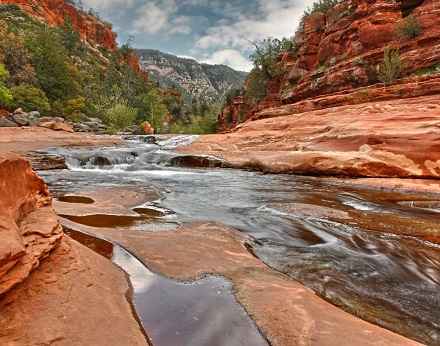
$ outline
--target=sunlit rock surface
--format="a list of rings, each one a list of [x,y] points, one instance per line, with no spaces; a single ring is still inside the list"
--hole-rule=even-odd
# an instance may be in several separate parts
[[[28,162],[17,155],[5,152],[0,152],[0,236],[2,240],[0,244],[0,297],[18,283],[22,282],[32,270],[39,266],[40,261],[46,257],[50,251],[59,245],[63,233],[57,217],[51,206],[51,201],[48,190],[45,184],[32,170]],[[5,303],[5,299],[1,299],[0,305]]]
[[[288,173],[312,175],[334,175],[360,177],[440,178],[439,152],[440,130],[439,104],[440,96],[434,95],[403,100],[373,102],[356,105],[335,107],[314,111],[298,111],[295,104],[267,109],[257,114],[256,118],[267,118],[248,122],[237,126],[235,132],[200,137],[190,145],[177,148],[180,153],[198,153],[211,154],[229,161],[224,166],[247,168],[273,173]]]
[[[82,39],[90,40],[101,46],[108,48],[110,50],[117,50],[116,37],[118,36],[112,30],[112,25],[97,18],[83,11],[78,11],[76,7],[67,1],[61,0],[45,0],[41,1],[33,0],[3,0],[1,4],[18,4],[22,10],[34,17],[50,25],[63,25],[68,18],[71,21],[72,25],[79,33]]]
[[[64,236],[45,183],[32,170],[28,161],[17,155],[4,151],[0,151],[0,345],[48,345],[54,343],[66,345],[108,345],[112,344],[147,345],[146,337],[142,333],[134,316],[126,296],[129,289],[124,273],[103,257]],[[118,332],[112,333],[107,332],[116,328]]]

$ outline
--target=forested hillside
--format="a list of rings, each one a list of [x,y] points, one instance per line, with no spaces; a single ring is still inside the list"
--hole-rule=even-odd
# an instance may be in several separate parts
[[[182,97],[189,102],[194,98],[201,100],[207,103],[211,103],[224,97],[229,90],[233,88],[241,88],[248,73],[240,71],[237,71],[225,65],[216,65],[202,64],[192,59],[184,58],[151,49],[134,49],[138,57],[141,70],[148,73],[149,77],[163,87],[177,90],[182,93]]]
[[[82,16],[86,18],[88,25],[92,19],[111,28],[110,24],[104,22],[92,13],[82,11],[69,2],[65,2],[62,6],[68,6],[69,11],[64,11],[65,18],[56,18],[54,25],[48,25],[45,19],[24,11],[30,8],[16,4],[0,4],[0,108],[9,112],[21,107],[25,112],[35,110],[46,116],[61,117],[69,121],[79,121],[83,114],[101,119],[109,126],[109,132],[113,133],[127,126],[148,121],[159,133],[170,129],[176,131],[209,132],[214,131],[219,106],[213,109],[196,101],[188,105],[184,103],[179,94],[157,88],[139,68],[137,57],[128,43],[118,48],[115,41],[110,45],[98,40],[96,36],[90,37],[83,35],[75,21]],[[109,36],[116,38],[116,34]]]

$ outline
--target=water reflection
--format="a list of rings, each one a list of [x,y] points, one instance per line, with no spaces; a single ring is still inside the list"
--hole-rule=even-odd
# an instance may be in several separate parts
[[[231,293],[232,289],[230,282],[220,277],[209,277],[188,283],[181,283],[156,275],[147,268],[137,259],[122,248],[107,241],[77,231],[67,230],[66,233],[87,246],[110,259],[125,271],[129,276],[133,291],[132,296],[137,315],[149,338],[154,346],[169,346],[173,345],[190,346],[200,346],[211,345],[215,346],[238,345],[244,345],[267,346],[267,343]]]
[[[291,276],[314,290],[333,303],[354,314],[411,338],[432,345],[440,345],[440,247],[429,240],[439,241],[439,237],[428,235],[439,231],[440,213],[401,202],[406,201],[426,201],[427,197],[375,190],[350,189],[312,179],[281,175],[264,175],[256,173],[223,169],[186,169],[161,165],[160,159],[156,158],[150,162],[134,163],[132,167],[121,166],[104,169],[80,169],[68,172],[62,171],[40,172],[55,194],[73,193],[91,185],[95,189],[117,186],[154,186],[164,193],[159,206],[173,212],[173,222],[209,220],[218,221],[242,231],[260,240],[260,245],[253,249],[256,255],[271,266]],[[127,150],[139,152],[137,158],[143,157],[143,143],[129,142]],[[149,143],[148,155],[154,155],[154,151]],[[89,149],[90,155],[103,149]],[[153,170],[146,169],[147,165],[154,166]]]

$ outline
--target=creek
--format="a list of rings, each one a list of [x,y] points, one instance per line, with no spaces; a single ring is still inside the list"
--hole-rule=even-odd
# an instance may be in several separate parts
[[[257,239],[259,244],[253,247],[254,254],[271,267],[290,276],[311,289],[328,301],[361,318],[428,345],[440,345],[440,244],[414,235],[421,230],[438,229],[440,220],[440,198],[375,189],[356,188],[312,178],[287,175],[272,175],[246,171],[216,168],[186,168],[178,165],[196,161],[173,153],[171,149],[196,139],[192,135],[169,140],[150,137],[128,137],[124,145],[112,148],[54,148],[46,151],[65,157],[70,169],[37,172],[47,182],[54,198],[86,189],[110,188],[115,186],[140,187],[151,186],[162,192],[162,198],[143,207],[152,207],[164,213],[156,222],[179,223],[190,221],[217,221],[239,230]],[[221,160],[205,156],[202,161],[208,166],[217,166]]]

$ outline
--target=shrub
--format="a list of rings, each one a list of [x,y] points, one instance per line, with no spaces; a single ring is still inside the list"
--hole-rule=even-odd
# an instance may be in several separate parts
[[[411,39],[416,37],[420,35],[421,27],[419,21],[417,17],[413,15],[410,15],[404,20],[402,24],[396,25],[397,33],[398,37],[405,39]]]
[[[364,66],[365,64],[365,62],[363,58],[357,58],[353,61],[353,65],[356,66]]]
[[[40,89],[32,85],[25,84],[10,88],[13,97],[13,101],[11,104],[13,108],[22,108],[26,112],[32,111],[36,110],[43,114],[50,111],[51,107],[45,93]]]
[[[399,56],[399,53],[397,49],[393,49],[388,45],[384,47],[384,58],[381,62],[378,71],[378,78],[385,86],[394,84],[394,83],[400,76],[403,70],[403,64]]]
[[[9,72],[6,69],[3,64],[0,63],[0,106],[8,106],[9,104],[12,100],[12,96],[9,90],[4,86],[4,82],[6,81],[9,76]]]
[[[345,0],[319,0],[316,2],[314,2],[311,8],[309,6],[307,9],[303,14],[301,18],[298,26],[296,30],[295,34],[297,34],[303,30],[305,19],[311,14],[317,12],[321,12],[325,14],[328,10],[332,8],[338,4],[343,2]],[[348,15],[350,14],[349,12]]]
[[[118,104],[113,107],[107,110],[105,115],[105,119],[110,127],[114,127],[115,128],[120,129],[134,124],[137,114],[137,110],[131,107],[122,104]]]
[[[412,73],[411,76],[423,76],[427,75],[440,73],[440,63],[431,67],[417,71]]]
[[[250,99],[256,102],[258,102],[262,100],[266,97],[268,92],[267,88],[269,80],[268,76],[262,69],[258,68],[254,68],[250,73],[248,79],[249,77],[249,82],[246,90],[245,91],[245,97]]]
[[[255,50],[249,57],[253,63],[254,67],[262,70],[267,73],[270,78],[274,78],[277,74],[275,63],[275,58],[277,54],[281,52],[292,51],[295,49],[292,40],[284,37],[282,39],[272,38],[274,37],[269,37],[260,42],[248,41],[250,43],[255,46]]]
[[[357,91],[353,96],[353,100],[355,104],[369,102],[369,91],[367,90],[359,90],[361,91]]]

